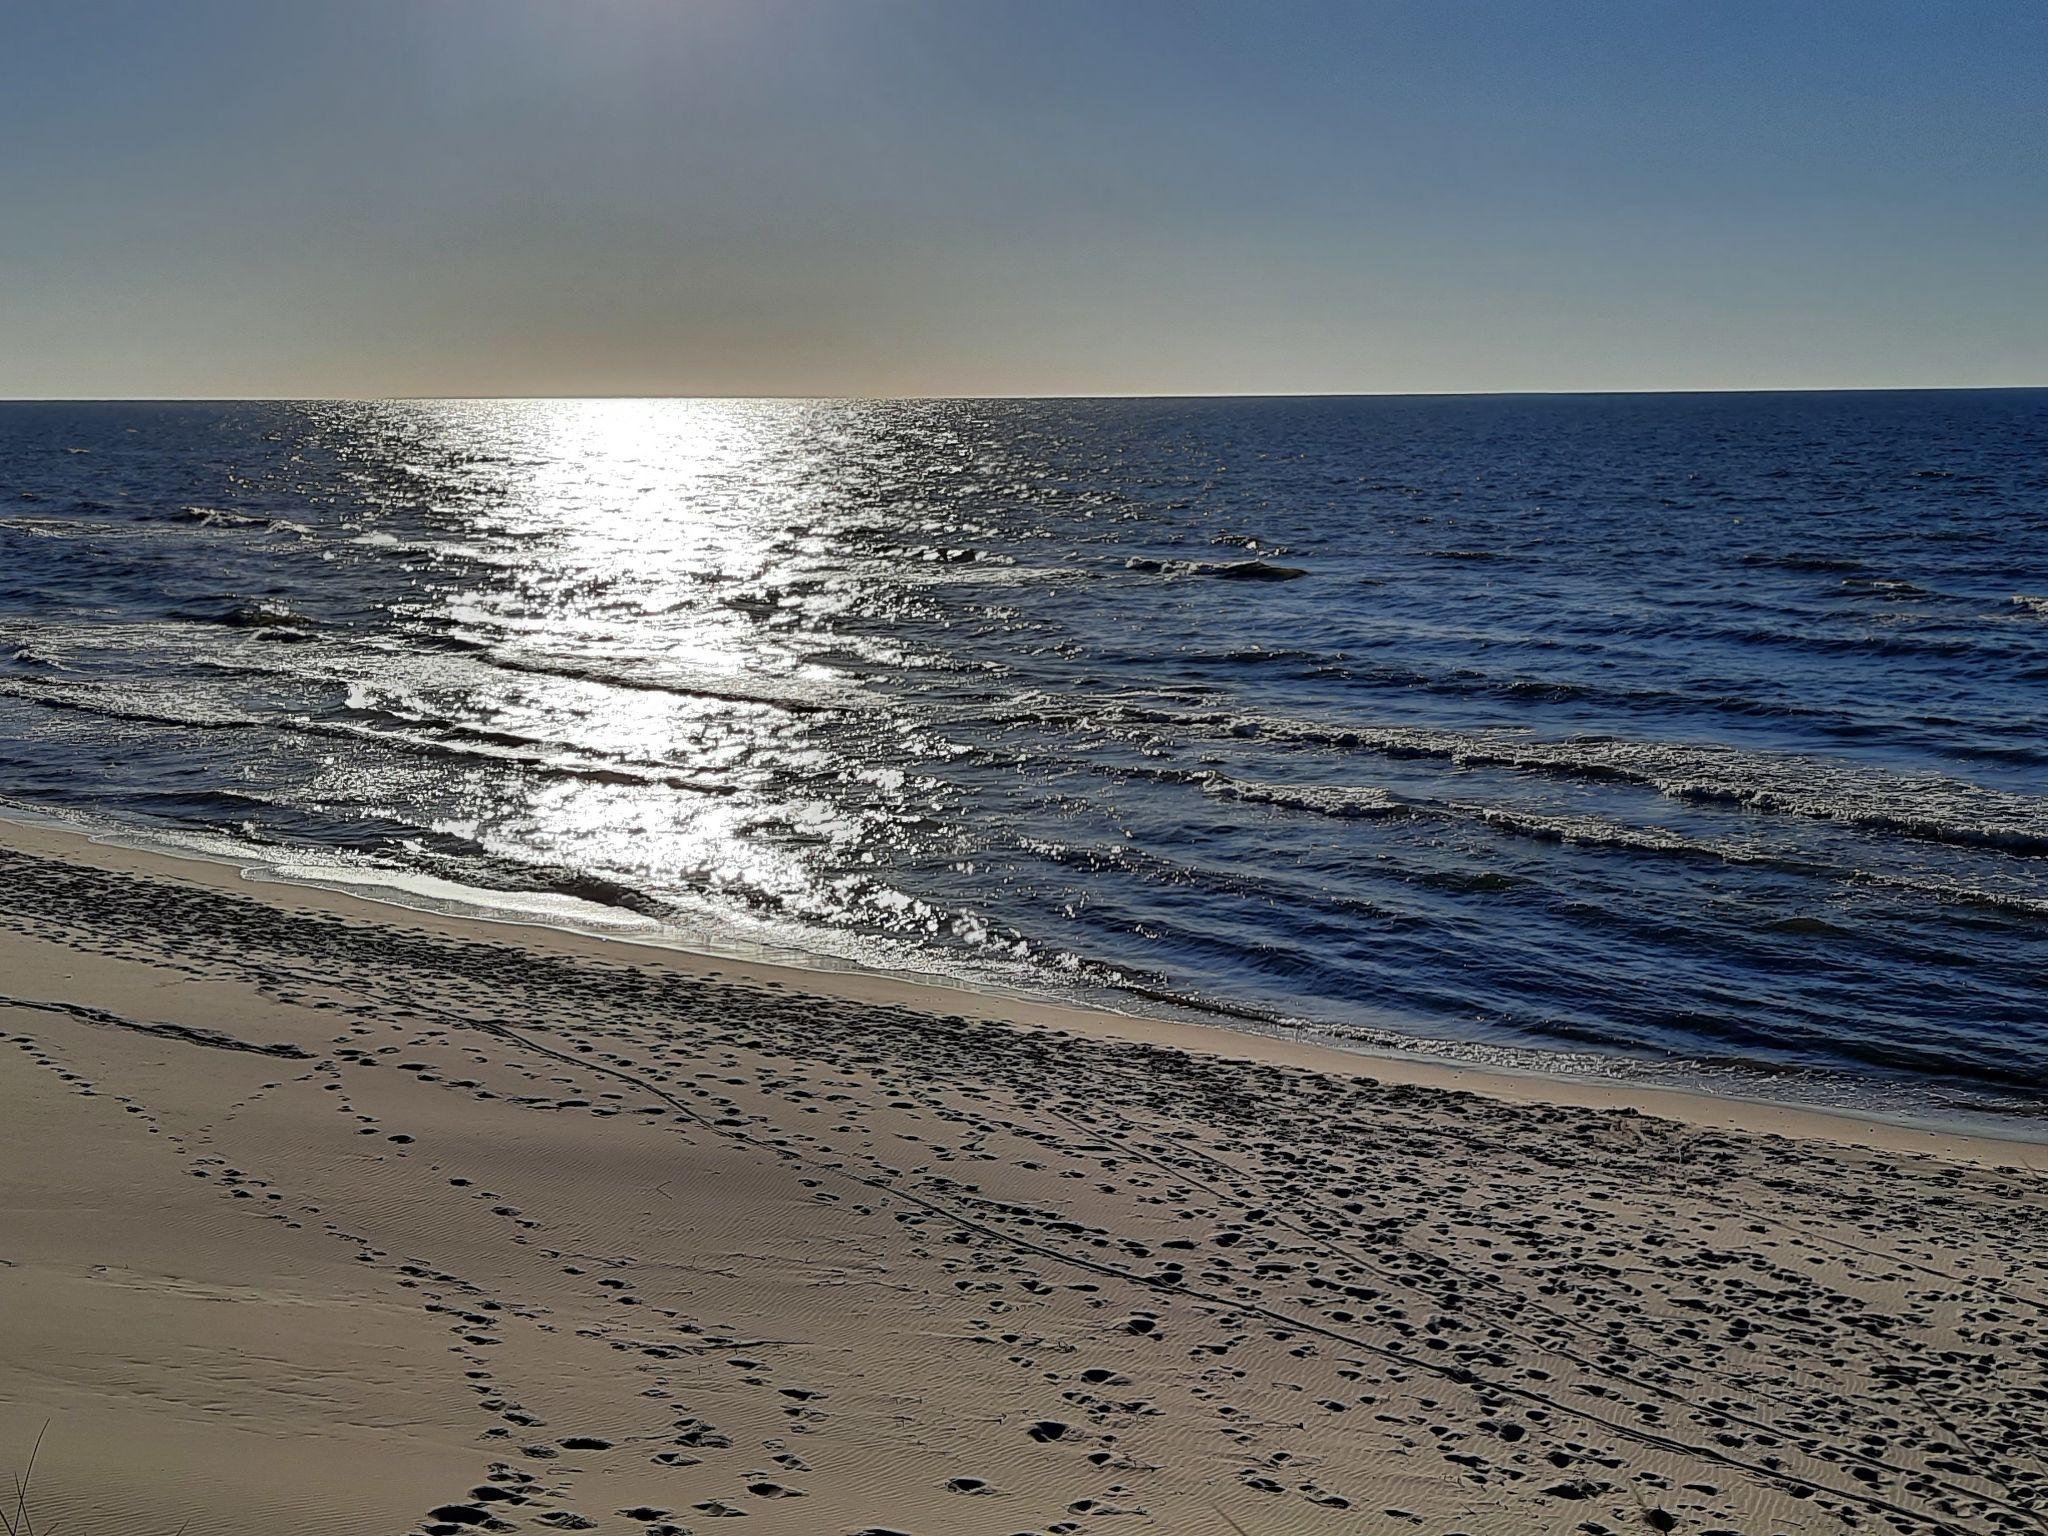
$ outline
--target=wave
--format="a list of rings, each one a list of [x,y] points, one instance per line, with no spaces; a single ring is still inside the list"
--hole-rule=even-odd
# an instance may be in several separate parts
[[[622,880],[594,872],[545,863],[511,859],[469,839],[451,839],[470,846],[459,856],[424,859],[417,862],[443,870],[450,883],[485,893],[554,895],[655,920],[673,919],[677,914],[676,905]],[[391,872],[402,881],[410,865],[400,865]]]
[[[1698,838],[1668,828],[1627,823],[1584,813],[1548,813],[1474,802],[1400,795],[1377,786],[1296,785],[1238,780],[1213,772],[1187,776],[1209,795],[1342,819],[1424,818],[1482,824],[1500,833],[1556,843],[1765,868],[1814,879],[1885,888],[2035,918],[2048,918],[2048,895],[1992,889],[1935,877],[1874,871],[1807,855]]]
[[[1938,595],[1927,588],[1903,579],[1856,576],[1847,576],[1840,583],[1840,588],[1854,594],[1894,598],[1929,597]]]
[[[218,625],[231,628],[290,631],[308,631],[324,627],[321,622],[284,604],[270,601],[232,602],[219,609],[174,609],[168,615],[171,619]]]
[[[1124,568],[1137,573],[1205,577],[1226,580],[1269,582],[1291,581],[1308,575],[1306,568],[1278,565],[1258,559],[1218,562],[1133,556],[1125,559]]]
[[[178,519],[201,526],[237,529],[252,529],[309,535],[311,531],[306,525],[285,518],[258,514],[248,514],[201,506],[187,506],[180,509]]]
[[[1650,743],[1603,737],[1548,740],[1497,733],[1468,733],[1421,727],[1344,727],[1269,716],[1239,716],[1226,722],[1224,735],[1262,737],[1396,758],[1438,759],[1460,767],[1491,767],[1556,776],[1638,784],[1671,798],[1842,823],[1862,830],[2029,855],[2048,855],[2048,801],[1931,775],[1896,775],[1812,757],[1761,754],[1728,747]]]
[[[656,768],[566,756],[523,748],[550,748],[552,744],[510,733],[497,733],[447,722],[443,729],[472,739],[450,740],[346,722],[291,715],[260,724],[302,733],[371,744],[411,755],[498,763],[523,770],[596,784],[669,789],[705,795],[735,794],[737,787]]]
[[[734,688],[688,679],[555,658],[540,659],[504,654],[485,641],[455,632],[451,621],[432,622],[422,615],[408,615],[407,641],[473,657],[477,663],[501,672],[584,683],[597,686],[767,708],[798,715],[832,714],[856,707],[850,699],[823,699],[795,690]],[[337,627],[276,601],[235,602],[219,608],[182,608],[170,610],[165,617],[183,622],[255,632],[264,638],[304,643],[320,636],[340,637]],[[221,659],[199,657],[192,662],[228,671],[251,669]]]
[[[1446,803],[1445,811],[1473,818],[1506,833],[1563,843],[1766,868],[1809,878],[1878,887],[2035,918],[2048,918],[2048,895],[2001,891],[1928,876],[1898,874],[1838,864],[1808,856],[1693,838],[1666,828],[1625,824],[1594,816],[1534,813],[1499,807]],[[1837,925],[1821,925],[1837,932]]]
[[[1298,676],[1311,678],[1329,675],[1350,675],[1343,654],[1298,647],[1278,646],[1269,647],[1255,643],[1250,645],[1220,649],[1195,649],[1177,653],[1176,663],[1189,668],[1218,666],[1223,667],[1289,665]],[[1383,680],[1377,670],[1371,680],[1377,684]]]
[[[0,697],[11,697],[54,710],[82,713],[138,724],[185,729],[220,730],[263,728],[266,722],[251,716],[200,710],[179,710],[157,690],[150,690],[145,703],[133,693],[116,693],[105,684],[61,683],[36,678],[0,679]]]
[[[921,564],[959,565],[984,563],[1001,566],[1013,566],[1016,562],[1014,557],[973,547],[952,547],[925,545],[903,545],[878,549],[872,552],[879,557]]]
[[[1141,727],[1150,735],[1261,740],[1397,759],[1439,760],[1462,768],[1497,768],[1561,778],[1638,785],[1677,800],[1828,821],[1865,831],[2031,856],[2048,854],[2048,798],[2003,791],[1933,774],[1893,773],[1811,756],[1755,752],[1727,746],[1645,742],[1602,736],[1547,739],[1506,731],[1465,731],[1419,726],[1350,726],[1303,717],[1214,712],[1187,712],[1122,701],[1099,701],[1085,709],[1052,695],[1026,695],[994,713],[1005,721]]]
[[[65,540],[80,540],[96,538],[134,539],[143,532],[131,518],[86,518],[66,515],[44,516],[0,516],[0,529],[38,539]]]
[[[1695,633],[1698,641],[1726,641],[1749,647],[1777,647],[1821,655],[1855,657],[1901,657],[1982,666],[2001,658],[2019,659],[2025,654],[2019,647],[1994,645],[1982,637],[1951,633],[1932,634],[1894,628],[1881,630],[1860,628],[1839,634],[1756,626],[1748,628],[1705,627]]]
[[[17,698],[49,709],[80,713],[140,725],[207,731],[265,731],[350,741],[415,756],[494,762],[533,773],[600,784],[669,789],[704,795],[726,795],[736,792],[734,786],[656,768],[576,758],[518,749],[551,745],[526,738],[466,728],[449,722],[450,733],[473,734],[480,739],[470,742],[446,740],[347,722],[287,714],[268,716],[201,709],[183,709],[160,702],[162,695],[153,691],[146,702],[101,684],[41,684],[39,679],[0,679],[0,696]]]
[[[323,819],[312,845],[328,849],[328,859],[340,854],[342,862],[261,865],[262,872],[315,884],[325,880],[357,885],[388,877],[394,889],[405,890],[421,872],[481,895],[549,894],[654,919],[673,918],[677,908],[655,895],[602,873],[506,857],[471,836],[384,810],[336,825]],[[307,814],[295,804],[217,787],[201,791],[143,791],[135,799],[145,810],[174,824],[190,823],[210,832],[224,819],[232,819],[237,835],[266,853],[280,846],[297,846],[298,838],[283,840],[276,834],[301,830]],[[336,833],[346,829],[345,851],[332,847]]]
[[[1740,556],[1738,564],[1752,567],[1773,567],[1793,571],[1822,573],[1851,572],[1863,569],[1863,562],[1855,557],[1795,553],[1778,554],[1768,553],[1753,553]]]
[[[1419,808],[1396,798],[1384,789],[1368,786],[1353,787],[1293,785],[1236,780],[1216,773],[1200,780],[1203,793],[1221,798],[1280,806],[1348,819],[1378,819],[1407,814]]]
[[[1518,705],[1577,703],[1637,716],[1649,711],[1682,719],[1707,711],[1737,719],[1783,721],[1840,739],[1864,740],[1899,730],[1901,717],[1800,701],[1765,692],[1745,694],[1721,679],[1715,688],[1647,687],[1578,678],[1486,673],[1478,670],[1428,671],[1339,653],[1279,647],[1176,652],[1175,665],[1189,668],[1285,664],[1291,676],[1401,694],[1423,693],[1459,700],[1510,700]],[[2007,723],[1999,739],[1971,739],[1978,728],[1962,720],[1941,721],[1940,749],[1957,756],[1996,762],[2048,763],[2048,742],[2029,739],[2030,735],[2048,735],[2048,720],[2034,733],[2023,723]],[[1013,713],[1013,717],[1079,721],[1084,713],[1099,717],[1099,704],[1086,712],[1043,695]],[[1146,654],[1137,651],[1109,653],[1117,660],[1142,665]]]
[[[538,661],[483,651],[478,659],[496,669],[519,674],[555,678],[621,689],[769,708],[800,715],[843,713],[849,704],[788,695],[725,688],[560,660]]]

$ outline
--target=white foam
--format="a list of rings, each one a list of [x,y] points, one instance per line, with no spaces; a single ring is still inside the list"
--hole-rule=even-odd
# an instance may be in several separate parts
[[[507,891],[470,886],[430,875],[382,867],[352,866],[309,861],[259,863],[245,867],[242,873],[251,881],[295,884],[338,889],[351,894],[371,895],[390,904],[451,915],[476,915],[517,922],[535,922],[612,933],[654,933],[660,926],[652,919],[560,893],[536,891]]]

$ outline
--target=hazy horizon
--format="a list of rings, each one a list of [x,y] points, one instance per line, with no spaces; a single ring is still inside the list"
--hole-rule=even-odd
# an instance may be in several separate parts
[[[1934,10],[1894,3],[1771,5],[1280,5],[741,0],[266,5],[206,0],[178,7],[91,0],[9,20],[0,121],[15,152],[0,170],[0,399],[977,398],[1570,393],[2037,387],[2048,383],[2048,9],[2000,0]]]
[[[333,404],[613,402],[834,402],[859,403],[1088,401],[1275,400],[1561,398],[1654,396],[2020,393],[2048,391],[2048,383],[1989,383],[1964,385],[1932,384],[1785,386],[1761,385],[1720,388],[1453,390],[1207,391],[939,394],[802,394],[798,393],[722,394],[627,394],[623,393],[455,395],[39,395],[0,396],[0,405],[299,404]]]

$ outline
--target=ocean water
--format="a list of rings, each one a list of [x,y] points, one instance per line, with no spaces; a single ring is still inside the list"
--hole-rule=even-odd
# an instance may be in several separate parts
[[[0,404],[0,800],[205,842],[285,872],[436,892],[500,890],[510,908],[1046,993],[1572,1070],[1635,1072],[1917,1113],[2039,1112],[2048,1102],[2048,392],[1135,401]]]

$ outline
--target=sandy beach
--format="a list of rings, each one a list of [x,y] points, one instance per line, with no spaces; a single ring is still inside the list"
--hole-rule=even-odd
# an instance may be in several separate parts
[[[2048,0],[1711,5],[1018,0],[72,0],[8,9],[0,57],[0,1536],[2048,1536]]]
[[[531,929],[430,917],[13,825],[0,839],[0,1463],[18,1472],[42,1435],[30,1496],[37,1526],[105,1536],[559,1530],[801,1533],[1053,1533],[2041,1531],[2048,1528],[2048,1149],[1650,1090],[1504,1076],[865,977],[794,972]]]

